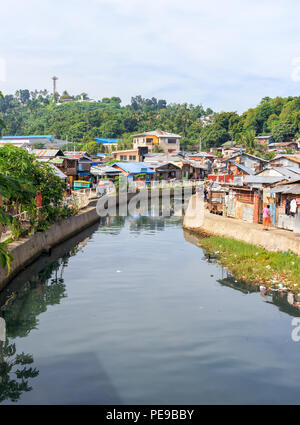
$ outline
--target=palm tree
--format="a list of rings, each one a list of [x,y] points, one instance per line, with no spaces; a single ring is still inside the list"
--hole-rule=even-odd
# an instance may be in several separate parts
[[[245,146],[247,150],[253,150],[256,148],[255,137],[255,130],[250,129],[248,130],[247,130],[242,134],[240,139]]]

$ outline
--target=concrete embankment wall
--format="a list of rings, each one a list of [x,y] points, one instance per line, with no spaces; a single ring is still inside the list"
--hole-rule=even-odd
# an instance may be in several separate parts
[[[9,244],[9,248],[12,253],[14,258],[11,264],[11,271],[9,275],[7,275],[7,269],[0,268],[0,290],[4,288],[9,281],[18,273],[37,258],[44,252],[49,250],[49,249],[74,235],[95,222],[99,219],[95,206],[89,206],[76,215],[62,221],[62,222],[51,225],[48,229],[42,232],[38,232],[31,236],[14,242]]]
[[[99,215],[97,214],[96,207],[97,200],[96,199],[89,204],[89,206],[81,210],[79,214],[52,225],[45,231],[36,233],[32,236],[15,241],[9,245],[9,249],[12,253],[14,258],[11,264],[11,270],[9,276],[7,268],[4,269],[0,267],[0,291],[4,288],[17,274],[34,261],[42,254],[49,251],[53,247],[68,239],[99,220]],[[123,202],[128,203],[137,193],[128,193],[126,198]],[[156,194],[152,192],[152,196],[161,198],[162,194],[162,190],[158,190]],[[119,197],[117,196],[112,196],[112,199],[116,201],[116,206],[120,206]],[[149,199],[151,195],[148,191]],[[170,195],[174,194],[172,190]]]
[[[15,241],[9,244],[9,249],[12,253],[14,258],[11,263],[11,270],[9,276],[8,273],[7,267],[4,269],[0,267],[0,291],[21,271],[25,269],[25,267],[32,263],[42,254],[48,251],[53,247],[75,235],[99,220],[99,216],[97,213],[96,206],[97,200],[91,201],[89,206],[83,209],[75,216],[63,220],[59,223],[53,224],[46,231],[36,233],[32,236]],[[125,201],[127,204],[135,195],[135,193],[128,193],[127,199]],[[117,206],[120,205],[118,196],[112,196],[113,201],[115,201]],[[158,196],[162,196],[160,192]]]
[[[183,227],[188,230],[202,234],[221,236],[238,240],[262,247],[270,251],[286,251],[290,250],[300,256],[300,235],[286,230],[271,228],[265,232],[262,225],[246,222],[232,218],[223,217],[215,214],[210,214],[207,210],[203,210],[195,208],[195,195],[190,200],[183,223]]]

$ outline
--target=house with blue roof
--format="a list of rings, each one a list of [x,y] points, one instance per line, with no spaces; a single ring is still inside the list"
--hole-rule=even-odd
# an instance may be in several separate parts
[[[116,149],[118,144],[118,139],[112,138],[97,138],[94,140],[98,143],[102,143],[110,152],[114,146],[115,150]]]
[[[53,142],[54,140],[54,139],[53,135],[25,135],[21,136],[4,136],[3,135],[2,140],[26,140],[24,139],[31,141],[46,141]]]
[[[111,166],[119,170],[121,170],[122,174],[126,176],[129,181],[140,180],[145,180],[148,182],[153,179],[154,175],[155,175],[155,171],[142,162],[116,162],[112,164],[111,165]]]

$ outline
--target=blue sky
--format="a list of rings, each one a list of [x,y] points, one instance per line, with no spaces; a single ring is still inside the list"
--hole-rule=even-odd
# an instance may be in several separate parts
[[[144,97],[164,98],[169,102],[202,104],[215,110],[236,110],[240,112],[255,106],[263,96],[284,96],[300,94],[300,78],[293,78],[293,64],[300,56],[300,2],[296,0],[142,0],[11,0],[1,5],[0,48],[0,89],[5,93],[11,93],[20,88],[52,90],[52,83],[50,77],[54,74],[58,76],[57,88],[60,93],[65,89],[72,93],[87,92],[91,98],[98,99],[103,97],[120,96],[124,104],[129,102],[131,97],[140,94]]]

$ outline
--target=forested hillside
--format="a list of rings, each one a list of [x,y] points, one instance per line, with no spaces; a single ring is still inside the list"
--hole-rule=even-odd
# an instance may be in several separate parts
[[[118,138],[123,140],[123,146],[129,146],[132,140],[131,135],[138,132],[160,129],[180,134],[182,138],[182,147],[186,149],[198,149],[200,136],[202,140],[202,147],[207,149],[213,146],[218,146],[229,140],[240,140],[250,148],[255,135],[272,134],[276,142],[285,141],[291,138],[300,136],[300,97],[276,98],[272,99],[265,97],[256,108],[252,108],[240,115],[235,112],[227,112],[215,113],[209,108],[205,109],[202,105],[178,104],[169,104],[163,99],[144,99],[140,96],[133,97],[129,105],[121,106],[121,99],[117,97],[104,98],[100,101],[90,101],[86,93],[72,97],[66,92],[54,99],[46,90],[30,92],[26,90],[19,90],[13,95],[5,95],[0,101],[0,109],[1,117],[5,122],[6,127],[2,129],[2,135],[51,134],[60,139],[69,139],[83,144],[92,141],[95,137]],[[208,116],[212,119],[212,124],[205,124],[203,119]]]

